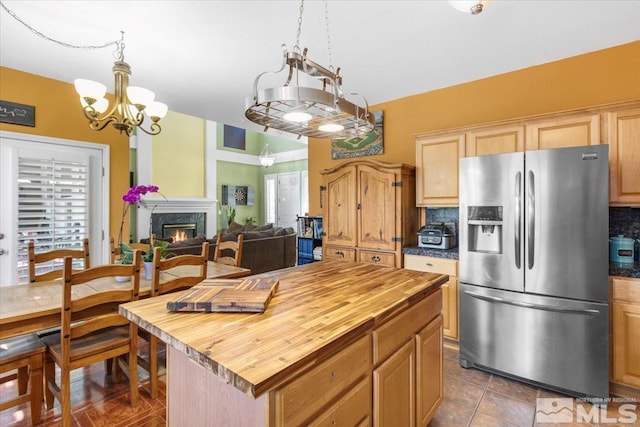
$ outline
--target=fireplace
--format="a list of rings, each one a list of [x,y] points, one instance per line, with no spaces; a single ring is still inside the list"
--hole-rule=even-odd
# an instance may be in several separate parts
[[[158,238],[174,238],[174,240],[182,240],[195,237],[199,235],[206,235],[206,212],[195,212],[191,213],[151,213],[151,232],[155,234]]]

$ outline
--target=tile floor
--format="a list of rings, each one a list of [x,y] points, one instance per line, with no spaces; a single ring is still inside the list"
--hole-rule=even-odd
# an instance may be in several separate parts
[[[445,347],[444,378],[444,400],[429,427],[511,427],[515,426],[534,427],[553,427],[557,425],[547,423],[535,424],[535,406],[537,397],[566,397],[478,370],[461,368],[457,362],[458,352]],[[140,392],[140,403],[133,409],[128,403],[128,383],[114,383],[112,377],[105,375],[102,363],[72,372],[72,411],[75,426],[92,427],[104,426],[117,427],[136,426],[149,427],[164,426],[166,422],[164,381],[162,381],[158,400],[150,399],[148,388],[148,377],[141,371]],[[31,425],[28,406],[25,405],[0,412],[0,427]],[[60,409],[57,402],[52,410],[43,411],[40,426],[60,426]],[[7,383],[0,386],[0,395],[14,391],[15,384]],[[640,418],[636,423],[601,423],[600,426],[640,426]],[[611,404],[608,409],[608,418],[618,417],[617,407]],[[560,427],[599,424],[581,424],[561,423]]]

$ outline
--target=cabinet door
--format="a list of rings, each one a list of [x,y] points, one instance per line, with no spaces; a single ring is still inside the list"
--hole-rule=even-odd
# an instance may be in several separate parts
[[[356,218],[355,211],[357,207],[356,192],[356,170],[355,166],[347,166],[333,172],[325,175],[324,179],[326,190],[326,201],[324,219],[325,243],[349,246],[355,246],[357,241]]]
[[[415,371],[415,359],[414,340],[410,340],[392,355],[373,372],[374,420],[373,427],[398,426],[415,427],[414,391]]]
[[[600,135],[600,118],[599,114],[588,114],[573,117],[563,118],[532,124],[526,126],[526,150],[540,150],[558,148],[592,145],[599,145],[601,140]]]
[[[640,204],[640,109],[630,109],[613,112],[608,114],[608,140],[610,152],[610,204]]]
[[[455,340],[458,340],[458,279],[454,277],[450,277],[449,281],[442,285],[443,305],[442,311],[443,317],[443,331],[444,335]]]
[[[640,387],[640,303],[627,303],[619,302],[614,300],[613,305],[613,381],[635,387]]]
[[[479,131],[472,131],[467,133],[466,138],[466,149],[465,153],[466,157],[487,155],[509,153],[524,151],[524,126],[504,126],[502,127]]]
[[[465,155],[465,134],[445,137],[425,138],[418,138],[416,148],[416,200],[417,206],[458,206],[458,160]]]
[[[396,232],[396,209],[400,201],[396,199],[396,173],[387,171],[381,171],[369,166],[360,165],[357,172],[358,180],[357,221],[358,238],[357,243],[358,247],[371,249],[394,250],[396,246],[395,238],[399,237]]]
[[[428,325],[416,335],[416,417],[418,426],[426,426],[435,414],[443,398],[443,353],[442,349],[443,341],[442,327],[443,321],[442,316],[438,316]]]

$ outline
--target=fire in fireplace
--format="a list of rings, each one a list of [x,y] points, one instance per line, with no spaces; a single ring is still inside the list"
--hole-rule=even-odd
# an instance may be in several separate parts
[[[206,213],[201,212],[199,213],[153,213],[151,216],[151,230],[158,238],[172,238],[174,242],[191,238],[201,235],[206,235],[205,225]]]

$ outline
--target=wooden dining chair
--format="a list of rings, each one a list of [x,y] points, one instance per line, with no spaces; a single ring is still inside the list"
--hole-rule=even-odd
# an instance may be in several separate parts
[[[222,238],[223,233],[218,233],[217,240],[213,260],[217,262],[238,267],[240,266],[241,262],[243,242],[243,235],[238,233],[237,240],[223,241]]]
[[[62,260],[66,257],[70,257],[83,260],[83,269],[90,269],[90,263],[89,242],[88,238],[83,238],[83,249],[54,249],[50,251],[35,253],[35,245],[33,241],[28,242],[29,282],[35,282],[52,280],[57,279],[62,277],[62,268],[55,268],[55,260]],[[36,269],[38,264],[48,263],[54,260],[54,266],[52,270],[41,274],[36,274]]]
[[[204,280],[207,275],[207,265],[209,254],[209,243],[203,241],[201,255],[181,255],[166,259],[160,259],[161,247],[154,247],[154,273],[152,279],[151,297],[157,296],[190,288]],[[144,330],[139,329],[139,336],[148,343],[148,353],[139,355],[138,360],[139,365],[149,373],[150,381],[150,392],[153,399],[157,399],[158,389],[158,338]],[[173,269],[183,269],[196,267],[191,275],[183,271],[178,277],[160,273],[169,273]]]
[[[137,325],[129,321],[118,313],[118,304],[138,300],[140,279],[141,251],[135,250],[132,264],[108,264],[77,272],[72,270],[72,257],[64,258],[63,279],[64,283],[61,314],[61,332],[43,337],[42,340],[47,347],[45,363],[45,400],[48,408],[52,408],[54,396],[61,404],[63,426],[71,426],[71,417],[70,374],[72,370],[115,358],[118,362],[115,368],[119,368],[128,376],[130,388],[130,404],[136,406],[138,399],[137,349]],[[90,291],[89,283],[99,278],[103,284],[106,279],[113,280],[113,287],[100,291]],[[122,284],[115,282],[115,276],[132,276],[132,280]],[[55,382],[55,366],[60,368],[60,385]]]
[[[18,396],[13,398],[0,400],[0,411],[29,402],[32,426],[38,424],[41,416],[43,392],[43,366],[46,347],[36,334],[27,334],[0,341],[0,379],[0,385],[16,379],[18,383]]]

